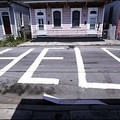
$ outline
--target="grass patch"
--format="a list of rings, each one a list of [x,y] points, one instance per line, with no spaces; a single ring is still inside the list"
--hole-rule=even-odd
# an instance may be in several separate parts
[[[14,47],[20,44],[28,41],[28,39],[24,39],[23,37],[17,37],[16,39],[12,36],[8,36],[5,40],[1,40],[0,43],[0,47]]]

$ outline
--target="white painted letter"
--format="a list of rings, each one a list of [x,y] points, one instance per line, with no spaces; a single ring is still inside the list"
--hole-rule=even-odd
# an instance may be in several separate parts
[[[85,87],[87,83],[86,79],[86,75],[83,61],[81,53],[79,48],[77,47],[73,48],[75,49],[75,53],[77,65],[78,71],[78,82],[79,80],[78,85],[80,87]]]
[[[19,83],[24,83],[39,84],[58,84],[59,83],[59,79],[53,78],[32,78],[33,75],[35,71],[42,61],[44,59],[50,59],[61,60],[64,58],[62,57],[45,57],[46,54],[50,48],[44,48],[43,50],[36,59],[33,63],[29,68],[20,79],[18,82]],[[57,48],[55,49],[60,49],[61,48]],[[56,48],[52,48],[54,49]]]
[[[1,76],[6,72],[19,61],[24,57],[30,53],[30,52],[34,50],[35,49],[30,49],[28,50],[24,53],[17,57],[0,57],[0,59],[13,59],[13,61],[11,62],[3,68],[0,70],[0,76]],[[0,54],[2,54],[11,50],[12,49],[8,49],[1,51]]]

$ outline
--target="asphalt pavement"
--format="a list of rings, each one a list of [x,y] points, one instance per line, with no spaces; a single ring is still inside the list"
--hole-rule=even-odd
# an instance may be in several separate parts
[[[0,119],[48,119],[61,120],[65,119],[78,120],[76,119],[82,120],[91,119],[95,120],[102,119],[108,119],[120,120],[120,104],[119,100],[120,96],[120,87],[119,82],[120,74],[120,58],[120,47],[119,49],[120,42],[115,43],[115,41],[106,41],[108,42],[96,43],[58,43],[41,43],[26,43],[14,48],[0,48],[0,80],[1,84],[0,91]],[[49,101],[43,99],[44,93],[48,94],[52,96]],[[61,100],[65,100],[66,104],[56,104],[56,98],[58,102],[58,97]],[[73,100],[84,100],[84,101],[73,104]],[[91,100],[97,100],[97,102],[90,104]],[[85,100],[90,100],[86,104]],[[49,82],[48,79],[51,79],[52,82]],[[47,82],[42,81],[47,79]],[[37,79],[39,78],[46,78],[44,79]],[[88,46],[92,44],[94,46]],[[70,102],[72,104],[67,104]],[[19,47],[24,46],[26,47]]]

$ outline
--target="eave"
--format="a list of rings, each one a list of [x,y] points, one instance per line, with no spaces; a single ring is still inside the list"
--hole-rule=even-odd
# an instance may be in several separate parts
[[[101,2],[107,3],[106,2],[110,0],[23,0],[24,3],[49,3],[60,2],[58,3],[67,2],[93,2],[91,3],[96,2],[102,3]]]

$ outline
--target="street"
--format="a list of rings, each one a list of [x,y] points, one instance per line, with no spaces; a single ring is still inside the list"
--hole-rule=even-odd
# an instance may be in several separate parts
[[[101,46],[84,46],[76,47],[78,46],[50,47],[51,48],[45,47],[38,47],[32,46],[34,47],[26,47],[4,48],[0,48],[0,103],[18,103],[22,99],[26,98],[37,99],[42,99],[44,93],[64,99],[120,99],[120,48],[117,46],[108,46],[110,47],[105,46],[99,47]]]

